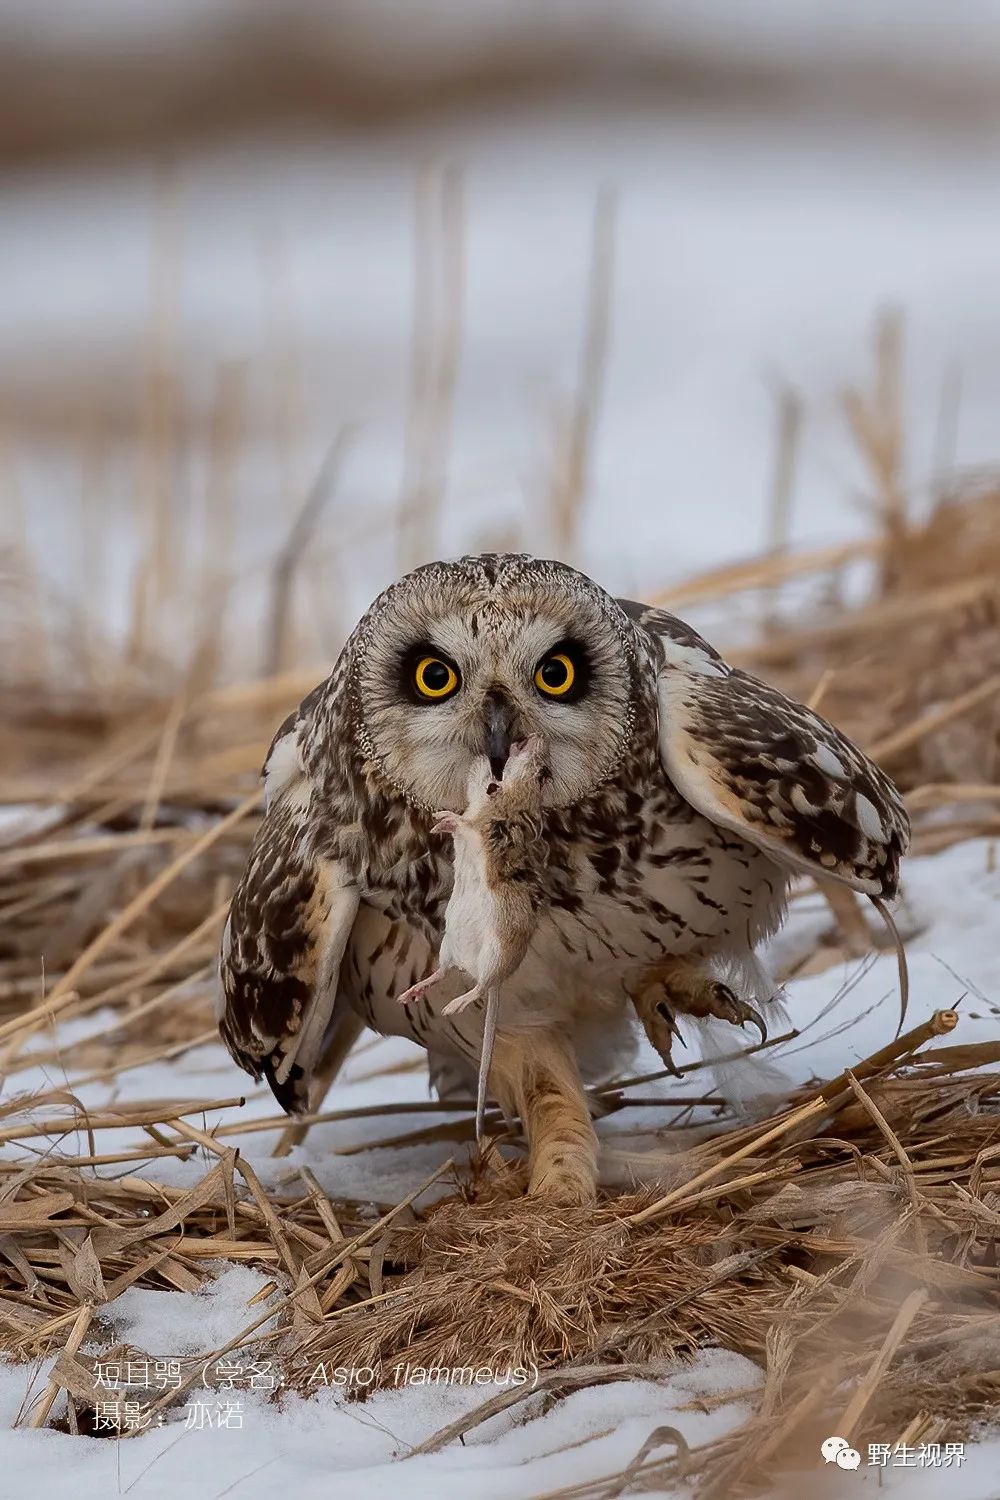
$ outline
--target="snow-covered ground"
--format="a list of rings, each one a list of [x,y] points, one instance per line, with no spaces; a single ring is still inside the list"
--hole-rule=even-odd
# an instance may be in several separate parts
[[[666,1422],[680,1428],[692,1446],[724,1432],[746,1418],[746,1391],[759,1383],[759,1372],[742,1358],[707,1349],[692,1364],[665,1369],[659,1381],[627,1382],[574,1394],[543,1416],[524,1406],[491,1420],[440,1453],[407,1460],[408,1450],[492,1393],[489,1386],[388,1390],[357,1406],[333,1388],[271,1404],[263,1394],[244,1393],[239,1428],[200,1428],[177,1419],[122,1444],[8,1429],[29,1385],[25,1367],[0,1369],[0,1473],[17,1472],[17,1497],[36,1493],[95,1500],[121,1493],[148,1500],[184,1493],[207,1500],[235,1492],[244,1500],[265,1500],[279,1483],[302,1497],[351,1500],[370,1484],[388,1483],[409,1499],[476,1494],[513,1500],[620,1469],[632,1459],[653,1428]],[[994,936],[1000,877],[988,843],[975,841],[909,865],[902,919],[908,930],[912,992],[909,1024],[915,1024],[943,1006],[959,1008],[961,1041],[995,1039],[1000,1011],[1000,954]],[[833,1076],[892,1038],[897,1014],[895,961],[885,956],[790,982],[786,1005],[802,1035],[769,1053],[792,1082]],[[217,1282],[197,1294],[131,1289],[101,1311],[102,1338],[83,1346],[91,1354],[123,1340],[153,1359],[213,1351],[261,1314],[246,1305],[267,1279],[249,1267],[219,1265]],[[421,1183],[454,1149],[443,1144],[336,1154],[371,1139],[370,1120],[318,1125],[287,1160],[268,1156],[275,1138],[266,1132],[231,1136],[266,1184],[278,1184],[307,1163],[330,1194],[395,1200]],[[159,1097],[229,1097],[246,1082],[216,1044],[116,1076],[116,1103]],[[417,1052],[407,1043],[386,1039],[353,1056],[336,1091],[337,1108],[427,1097],[423,1072],[382,1071]],[[881,1471],[885,1488],[928,1500],[992,1500],[1000,1441],[970,1446],[962,1469],[948,1471],[946,1492],[939,1472]],[[111,1013],[99,1013],[60,1029],[67,1077],[40,1068],[18,1075],[19,1087],[67,1086],[89,1107],[107,1102],[107,1085],[73,1082],[73,1042],[112,1023]],[[819,904],[798,901],[770,956],[784,966],[809,949],[829,919]],[[598,1126],[607,1145],[640,1149],[673,1112],[648,1108],[621,1111]],[[158,1159],[157,1178],[188,1187],[205,1175],[205,1160]],[[880,1471],[864,1467],[821,1492],[832,1497],[873,1490]],[[246,1118],[273,1115],[273,1101],[263,1088],[249,1091]],[[137,1131],[102,1132],[102,1150],[134,1148]],[[702,1091],[696,1074],[694,1086],[669,1080],[641,1091]],[[731,1393],[735,1399],[699,1411],[696,1398]],[[85,1137],[67,1136],[59,1149],[86,1151]],[[397,1126],[379,1120],[380,1134],[408,1128],[403,1116]],[[445,1117],[430,1113],[413,1124],[420,1129]],[[639,1056],[639,1067],[659,1066],[649,1051]],[[669,1133],[656,1141],[659,1151],[671,1149]],[[44,1370],[34,1372],[34,1390],[44,1381]]]
[[[888,303],[905,313],[905,470],[918,505],[941,467],[994,463],[1000,383],[1000,126],[992,113],[955,129],[897,127],[826,106],[803,112],[625,107],[620,97],[605,110],[561,104],[353,138],[291,137],[180,152],[166,200],[151,167],[130,161],[3,174],[0,191],[0,519],[23,517],[34,562],[70,604],[114,628],[127,618],[131,568],[148,539],[146,509],[162,478],[151,473],[142,393],[151,349],[179,378],[183,439],[168,466],[175,547],[197,577],[193,609],[208,577],[235,579],[224,639],[232,671],[257,668],[267,569],[335,431],[358,426],[304,573],[301,650],[321,663],[398,563],[391,523],[404,481],[413,337],[415,196],[425,171],[453,162],[462,174],[461,334],[442,526],[429,545],[442,554],[509,540],[541,553],[552,548],[539,501],[550,479],[557,421],[577,387],[595,198],[602,184],[617,187],[610,343],[576,559],[605,584],[640,598],[699,569],[756,552],[765,542],[776,429],[775,382],[789,382],[805,403],[790,535],[800,545],[855,537],[870,524],[855,495],[869,486],[844,426],[842,386],[869,379],[873,318]],[[0,1367],[0,1495],[258,1500],[283,1485],[304,1499],[347,1500],[386,1482],[408,1500],[476,1494],[514,1500],[622,1468],[663,1421],[699,1443],[744,1419],[742,1396],[707,1413],[684,1407],[699,1395],[745,1391],[758,1377],[747,1362],[710,1351],[658,1381],[573,1394],[545,1415],[500,1416],[438,1455],[406,1460],[407,1451],[488,1392],[390,1390],[357,1407],[332,1390],[275,1404],[249,1394],[240,1430],[196,1430],[174,1422],[121,1445],[9,1428],[25,1394],[26,1370]],[[731,9],[720,53],[718,7],[634,6],[632,26],[677,24],[689,49],[731,55],[838,51],[990,71],[998,7],[854,3],[845,9],[769,0],[761,27]],[[997,1037],[1000,880],[982,843],[910,864],[912,1021],[960,1001],[962,1040]],[[896,1027],[895,962],[886,955],[861,972],[833,970],[790,984],[789,1011],[805,1035],[777,1052],[790,1079],[832,1075],[888,1040]],[[373,1138],[370,1121],[319,1125],[289,1160],[270,1159],[270,1135],[234,1137],[268,1185],[306,1162],[330,1194],[398,1200],[448,1154],[436,1145],[335,1154]],[[200,1295],[129,1290],[107,1312],[107,1334],[162,1356],[216,1347],[250,1320],[260,1274],[221,1265],[216,1285]],[[236,1094],[246,1083],[217,1044],[118,1076],[116,1100]],[[353,1057],[335,1094],[338,1108],[426,1097],[422,1073],[394,1069],[415,1051],[390,1038]],[[996,1495],[1000,1444],[980,1443],[959,1471],[882,1473],[883,1487],[930,1500],[985,1500]],[[208,456],[216,391],[237,372],[246,422],[229,477],[234,515],[221,554],[212,521],[222,487]],[[599,1127],[609,1145],[636,1145],[672,1111],[622,1110]],[[797,902],[776,956],[805,952],[827,918],[821,903]],[[874,1492],[880,1474],[821,1471],[802,1481],[831,1498]],[[72,1082],[72,1042],[111,1023],[99,1014],[59,1031]],[[206,1163],[159,1159],[157,1175],[190,1186]],[[67,16],[100,30],[100,6],[59,5],[58,41]],[[165,619],[164,649],[182,652],[185,610]],[[18,1075],[19,1086],[45,1088],[66,1080],[39,1070]],[[27,0],[0,0],[0,18],[40,14]],[[245,1117],[273,1114],[270,1096],[254,1091]],[[107,1098],[103,1085],[74,1088],[88,1106]],[[124,1131],[101,1136],[108,1151],[135,1145]]]

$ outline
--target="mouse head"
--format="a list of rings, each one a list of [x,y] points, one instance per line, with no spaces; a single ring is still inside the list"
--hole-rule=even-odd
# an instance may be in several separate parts
[[[531,781],[540,785],[549,775],[546,759],[546,743],[540,735],[532,735],[524,739],[514,741],[503,775],[503,785],[506,787],[516,782]]]
[[[541,812],[543,786],[550,774],[545,755],[545,743],[539,735],[513,742],[502,779],[496,778],[487,756],[474,761],[467,783],[467,807],[461,814],[443,810],[436,812],[432,832],[458,835],[463,829],[469,832],[482,831],[492,820],[514,818],[526,813],[533,817]]]
[[[545,743],[541,736],[534,735],[526,739],[513,742],[501,779],[496,776],[487,757],[479,757],[473,764],[466,786],[467,801],[466,816],[474,815],[493,801],[499,807],[515,801],[519,804],[541,800],[541,788],[548,775],[545,753]]]

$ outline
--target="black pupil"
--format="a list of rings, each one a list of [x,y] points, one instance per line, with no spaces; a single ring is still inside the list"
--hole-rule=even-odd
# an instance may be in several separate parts
[[[422,673],[423,684],[427,690],[434,692],[443,690],[448,686],[450,679],[450,672],[446,665],[439,661],[432,661],[425,666]]]
[[[552,658],[545,662],[541,669],[541,678],[548,688],[557,689],[565,685],[568,675],[568,670],[565,662]]]

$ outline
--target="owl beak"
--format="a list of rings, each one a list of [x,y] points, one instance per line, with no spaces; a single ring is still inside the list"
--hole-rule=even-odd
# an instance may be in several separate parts
[[[485,706],[486,710],[486,752],[494,780],[501,781],[515,735],[514,713],[513,707],[501,690],[493,689],[487,694]]]

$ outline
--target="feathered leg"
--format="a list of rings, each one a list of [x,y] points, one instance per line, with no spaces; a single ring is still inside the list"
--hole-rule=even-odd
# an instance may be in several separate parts
[[[595,1201],[597,1177],[597,1141],[573,1050],[568,1040],[557,1032],[535,1028],[520,1033],[497,1032],[492,1069],[495,1092],[506,1114],[520,1116],[529,1147],[529,1193],[564,1205],[582,1205]]]

